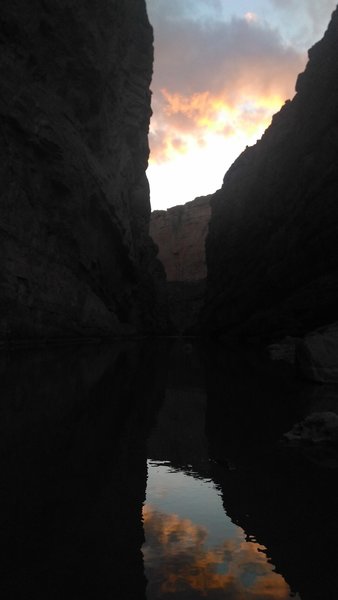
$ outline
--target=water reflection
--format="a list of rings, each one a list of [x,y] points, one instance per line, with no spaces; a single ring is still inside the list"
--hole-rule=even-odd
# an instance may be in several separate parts
[[[336,541],[338,537],[334,471],[316,463],[279,446],[280,435],[299,419],[299,409],[310,400],[307,388],[302,391],[286,373],[281,377],[260,359],[256,351],[251,356],[202,347],[196,352],[190,343],[147,341],[105,345],[0,353],[0,531],[0,598],[68,599],[133,600],[177,599],[285,600],[291,595],[284,580],[306,600],[337,600]]]
[[[147,582],[147,600],[157,600],[171,598],[186,600],[202,598],[238,600],[286,600],[292,597],[289,586],[281,575],[276,572],[267,555],[266,548],[247,536],[244,530],[228,517],[226,511],[226,489],[214,483],[215,465],[209,459],[210,440],[206,436],[209,399],[207,395],[203,364],[200,353],[192,346],[183,342],[175,345],[172,350],[165,396],[154,427],[148,440],[148,472],[146,500],[143,510],[145,542],[142,548]]]
[[[0,398],[0,532],[0,596],[7,600],[32,598],[36,600],[85,599],[100,599],[139,600],[145,597],[145,581],[141,549],[143,534],[141,515],[146,483],[146,436],[162,394],[165,377],[165,354],[157,346],[129,342],[106,345],[8,352],[0,354],[1,393]]]
[[[150,460],[148,464],[148,476],[146,500],[143,513],[146,542],[143,546],[146,576],[148,581],[147,592],[148,600],[171,598],[186,600],[202,598],[242,600],[283,600],[300,597],[291,595],[289,588],[282,576],[274,572],[274,567],[268,560],[264,547],[253,541],[247,541],[243,529],[235,525],[224,512],[221,494],[212,481],[201,477],[192,471],[175,469],[168,463]]]

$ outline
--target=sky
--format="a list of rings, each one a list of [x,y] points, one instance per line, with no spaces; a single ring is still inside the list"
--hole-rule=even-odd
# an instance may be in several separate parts
[[[152,84],[152,116],[149,135],[150,156],[147,174],[150,185],[151,210],[163,209],[190,201],[199,196],[212,193],[221,187],[225,173],[240,153],[259,139],[285,101],[294,97],[296,76],[304,70],[307,60],[307,50],[324,35],[337,0],[146,0],[149,19],[154,29],[154,70]]]

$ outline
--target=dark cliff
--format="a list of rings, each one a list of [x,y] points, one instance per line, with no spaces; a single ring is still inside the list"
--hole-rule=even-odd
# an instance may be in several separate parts
[[[158,257],[164,267],[167,278],[167,287],[170,313],[173,324],[178,332],[186,332],[195,326],[204,301],[206,274],[205,242],[210,216],[210,196],[196,198],[196,199],[183,205],[175,206],[165,211],[153,211],[151,215],[150,233],[159,250]]]
[[[337,319],[338,291],[338,76],[338,11],[336,9],[324,38],[309,51],[309,60],[305,72],[298,77],[295,98],[285,104],[257,144],[246,149],[226,174],[222,187],[211,200],[212,214],[206,246],[208,275],[208,299],[203,316],[204,327],[210,332],[221,334],[235,333],[247,336],[277,336],[287,334],[299,335],[317,326]]]
[[[1,80],[0,109],[1,194],[0,205],[0,339],[113,335],[160,329],[165,325],[165,316],[157,300],[161,293],[156,286],[156,278],[162,268],[155,259],[156,249],[148,234],[150,211],[148,183],[145,174],[149,154],[147,138],[150,114],[150,86],[153,56],[153,33],[147,17],[144,0],[100,0],[44,1],[2,0],[0,20],[0,58]]]

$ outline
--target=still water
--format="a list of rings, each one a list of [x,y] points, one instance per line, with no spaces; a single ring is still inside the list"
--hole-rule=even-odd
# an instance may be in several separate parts
[[[178,598],[187,600],[200,598],[227,599],[235,600],[274,599],[286,600],[292,597],[300,600],[299,594],[291,595],[289,587],[281,575],[276,573],[267,555],[265,547],[252,540],[247,540],[244,530],[233,523],[224,510],[220,491],[211,480],[200,477],[191,470],[184,471],[173,468],[170,464],[149,460],[146,502],[143,511],[143,515],[146,541],[143,547],[146,577],[148,581],[147,592],[147,600],[154,600],[160,598]]]
[[[310,405],[330,410],[330,402],[338,400],[336,391],[299,382],[290,367],[272,363],[257,348],[237,349],[172,340],[143,341],[87,346],[4,351],[0,354],[0,598],[34,600],[274,600],[337,600],[337,506],[334,486],[338,464],[330,449],[286,447],[280,440]]]

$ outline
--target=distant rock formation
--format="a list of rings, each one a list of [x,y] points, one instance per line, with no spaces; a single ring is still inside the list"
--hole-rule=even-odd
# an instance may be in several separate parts
[[[324,38],[309,51],[309,61],[305,71],[298,78],[296,88],[297,93],[292,101],[287,101],[257,144],[246,149],[227,172],[222,187],[211,199],[212,213],[206,245],[208,276],[207,301],[203,316],[205,330],[215,334],[278,337],[286,334],[301,335],[317,327],[337,320],[338,292],[338,95],[338,11],[336,9]]]
[[[183,332],[194,326],[204,301],[205,285],[207,272],[206,268],[205,243],[211,211],[210,206],[210,196],[196,198],[196,199],[183,205],[176,206],[164,211],[153,211],[151,215],[150,233],[159,250],[158,256],[164,267],[168,282],[167,286],[171,318],[178,331]]]
[[[1,71],[0,115],[1,191],[0,216],[0,340],[28,338],[95,336],[123,334],[164,328],[166,319],[158,301],[161,294],[155,282],[162,269],[155,259],[156,249],[148,235],[150,212],[148,183],[145,174],[149,154],[147,138],[150,114],[150,82],[152,74],[153,36],[147,17],[144,0],[126,0],[122,3],[86,0],[48,2],[34,0],[30,2],[2,0],[0,21]]]
[[[206,275],[205,241],[211,212],[209,200],[210,196],[197,198],[193,201],[164,210],[153,211],[151,215],[150,234],[160,250],[158,256],[166,270],[167,281],[195,281],[205,279]]]

